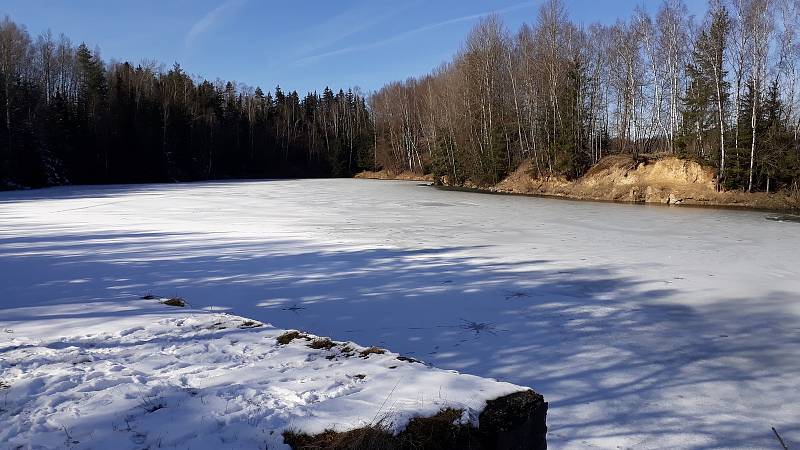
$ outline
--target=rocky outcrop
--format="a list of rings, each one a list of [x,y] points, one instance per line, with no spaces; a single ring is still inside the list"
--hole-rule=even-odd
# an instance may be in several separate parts
[[[458,450],[463,449],[486,450],[543,450],[547,449],[546,436],[546,417],[548,405],[540,395],[530,389],[489,401],[479,416],[478,428],[469,423],[460,423],[464,411],[453,409],[446,409],[432,417],[412,419],[404,430],[397,435],[390,434],[378,425],[345,432],[328,431],[312,436],[288,432],[284,433],[285,443],[295,450],[325,449],[340,450],[348,449],[359,450],[384,449],[391,450]]]

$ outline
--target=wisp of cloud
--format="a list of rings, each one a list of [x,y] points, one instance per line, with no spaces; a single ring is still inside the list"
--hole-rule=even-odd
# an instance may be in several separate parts
[[[238,11],[248,0],[228,0],[209,12],[196,22],[192,26],[186,35],[185,39],[186,47],[191,47],[197,39],[203,34],[211,30],[223,20],[230,17]]]

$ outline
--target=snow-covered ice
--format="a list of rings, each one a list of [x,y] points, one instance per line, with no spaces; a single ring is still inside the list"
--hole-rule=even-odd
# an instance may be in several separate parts
[[[375,354],[353,343],[340,343],[330,348],[309,348],[316,340],[330,345],[335,342],[309,336],[279,343],[282,331],[251,320],[220,313],[174,315],[129,329],[33,342],[23,338],[0,345],[0,365],[7,388],[0,410],[0,441],[12,448],[179,448],[208,449],[231,448],[284,448],[282,430],[290,430],[316,434],[329,429],[345,431],[379,423],[389,430],[400,431],[413,416],[431,417],[445,407],[463,410],[462,420],[476,424],[486,401],[524,389],[518,386],[427,367],[420,363],[398,360],[398,354]]]
[[[16,357],[11,342],[30,342],[42,365],[78,370],[94,362],[72,363],[87,346],[59,348],[62,335],[85,343],[111,341],[109,364],[98,369],[110,374],[114,358],[126,358],[124,329],[178,338],[170,324],[180,320],[208,321],[222,312],[255,319],[282,329],[300,329],[337,340],[384,347],[444,368],[534,388],[550,402],[548,443],[554,448],[777,448],[773,425],[791,447],[800,441],[800,224],[765,220],[770,213],[625,205],[440,191],[414,183],[364,180],[293,180],[279,181],[62,188],[0,194],[0,317],[2,365]],[[107,379],[144,373],[149,383],[140,385],[146,398],[163,387],[166,400],[199,406],[164,369],[150,369],[156,360]],[[244,343],[274,331],[258,330],[205,331],[183,344],[190,355],[212,333]],[[43,380],[40,388],[83,399],[92,394],[79,390],[93,383],[75,379]],[[145,293],[182,297],[206,315],[171,309],[139,299]],[[105,432],[127,425],[110,417],[102,419]],[[234,416],[245,420],[250,413],[242,409]],[[270,395],[255,389],[242,396]],[[250,374],[232,376],[255,382]],[[168,344],[151,343],[155,352]],[[223,347],[210,354],[222,358]],[[193,429],[200,436],[211,428]],[[197,354],[188,361],[203,363]]]

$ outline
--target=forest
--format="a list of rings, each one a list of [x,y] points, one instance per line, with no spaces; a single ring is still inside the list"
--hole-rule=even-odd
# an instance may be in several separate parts
[[[64,35],[54,38],[50,31],[32,39],[25,28],[6,17],[0,24],[0,105],[4,125],[0,129],[0,186],[11,188],[72,184],[120,183],[245,178],[349,176],[372,165],[374,136],[365,96],[357,92],[325,89],[321,95],[314,92],[300,98],[297,92],[284,92],[278,86],[273,93],[227,81],[211,81],[190,76],[177,64],[167,70],[150,60],[137,64],[102,61],[99,50],[90,50],[86,44],[75,45]]]
[[[451,60],[425,76],[389,84],[370,97],[370,109],[376,127],[377,163],[395,170],[413,170],[447,177],[454,183],[494,184],[524,162],[535,177],[563,176],[570,179],[579,177],[601,158],[612,153],[628,153],[634,156],[672,154],[697,160],[716,167],[718,188],[767,191],[796,187],[800,176],[800,103],[797,90],[800,17],[800,0],[710,0],[705,17],[693,18],[682,0],[665,0],[654,15],[638,9],[628,18],[609,26],[595,23],[584,27],[569,20],[563,1],[548,0],[540,9],[535,21],[511,33],[496,15],[485,18],[469,33],[460,51]]]
[[[691,16],[683,0],[665,0],[654,14],[639,9],[612,25],[573,23],[562,0],[548,0],[530,23],[511,33],[495,14],[480,19],[452,59],[425,76],[390,83],[373,93],[327,89],[302,96],[276,88],[272,93],[231,81],[211,81],[187,74],[177,62],[169,70],[150,60],[138,64],[102,61],[100,51],[48,32],[32,38],[23,26],[6,17],[0,24],[0,107],[5,126],[0,126],[0,186],[12,188],[54,185],[277,177],[348,177],[368,168],[431,173],[452,183],[494,184],[524,163],[536,177],[578,178],[604,156],[623,152],[635,156],[673,154],[715,166],[718,189],[753,191],[797,190],[800,179],[800,98],[798,86],[800,0],[710,0],[703,17]]]

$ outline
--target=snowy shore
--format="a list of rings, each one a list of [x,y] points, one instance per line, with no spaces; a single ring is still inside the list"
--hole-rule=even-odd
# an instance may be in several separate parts
[[[526,390],[520,386],[434,368],[390,352],[291,332],[233,315],[195,311],[180,314],[164,310],[163,318],[152,317],[124,330],[111,320],[102,332],[39,339],[13,338],[13,330],[5,329],[10,338],[0,343],[0,397],[0,442],[9,448],[194,448],[285,448],[283,431],[314,435],[330,429],[341,432],[375,425],[391,433],[401,432],[412,417],[430,417],[447,408],[462,411],[460,422],[478,425],[478,417],[489,400]]]

